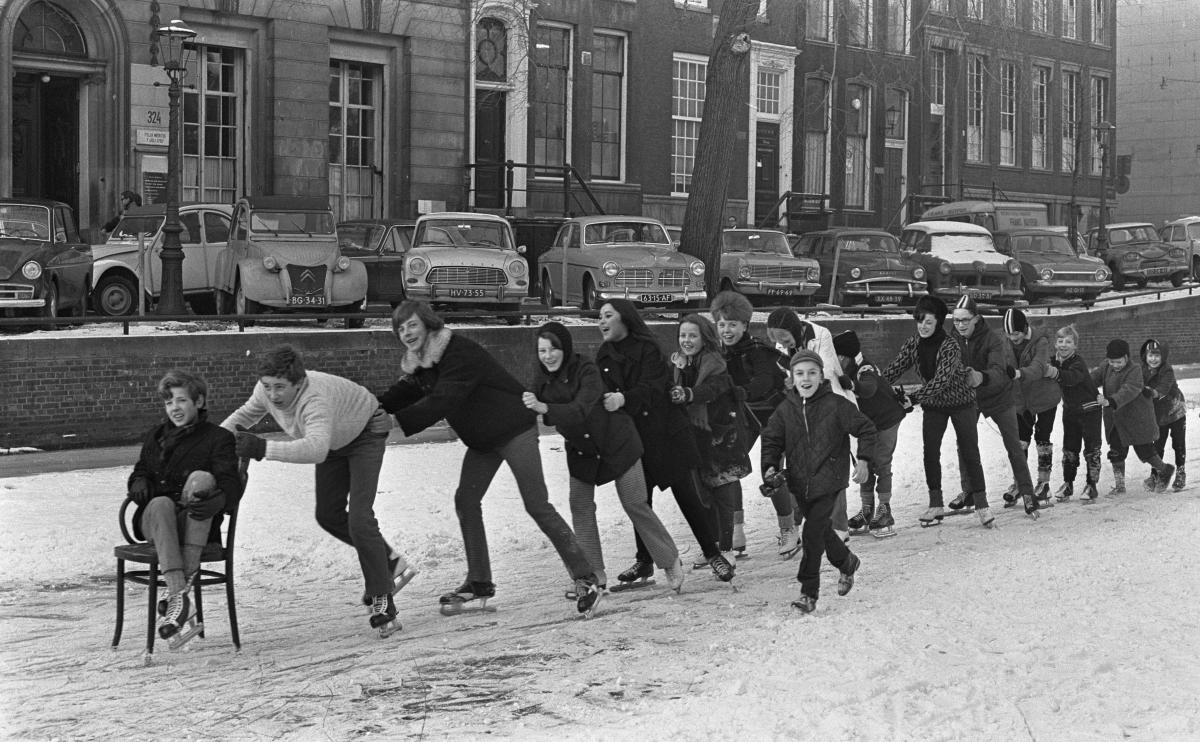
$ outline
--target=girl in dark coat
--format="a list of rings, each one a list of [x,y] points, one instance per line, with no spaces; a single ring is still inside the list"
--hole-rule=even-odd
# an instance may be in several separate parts
[[[675,543],[647,501],[647,492],[641,463],[642,445],[633,421],[627,415],[606,413],[601,402],[605,388],[598,369],[593,362],[574,353],[571,334],[560,322],[548,322],[538,329],[538,351],[540,378],[536,393],[525,392],[523,399],[526,407],[539,414],[564,437],[570,482],[569,499],[575,533],[602,585],[606,583],[604,562],[595,512],[595,487],[615,480],[617,493],[623,508],[658,566],[666,571],[671,588],[680,591],[684,577]]]
[[[1125,490],[1125,462],[1130,446],[1140,460],[1151,465],[1156,481],[1169,482],[1174,474],[1174,466],[1163,462],[1154,445],[1159,434],[1150,392],[1145,387],[1141,368],[1130,359],[1128,343],[1122,339],[1113,339],[1107,345],[1105,363],[1091,373],[1099,391],[1098,401],[1103,408],[1105,434],[1109,447],[1108,458],[1113,468],[1115,484],[1109,495],[1123,494]]]
[[[1013,347],[1017,366],[1014,377],[1018,432],[1023,450],[1026,454],[1031,441],[1035,443],[1037,455],[1037,483],[1034,490],[1035,499],[1041,502],[1048,501],[1053,454],[1051,436],[1061,395],[1059,385],[1045,373],[1054,354],[1053,339],[1047,331],[1030,325],[1026,316],[1019,308],[1008,309],[1004,317],[1004,329]],[[1005,507],[1015,506],[1019,488],[1015,481],[1004,496]]]
[[[1158,491],[1164,491],[1169,483],[1174,491],[1181,491],[1186,485],[1185,463],[1186,459],[1186,402],[1176,380],[1175,373],[1169,362],[1169,346],[1152,338],[1145,341],[1141,347],[1144,383],[1153,401],[1159,433],[1155,448],[1160,458],[1165,455],[1167,437],[1172,439],[1176,469],[1173,483],[1158,481],[1152,477],[1145,482],[1148,488],[1152,487]]]
[[[719,547],[729,560],[732,548],[733,515],[736,505],[735,493],[740,490],[740,480],[751,472],[747,442],[748,434],[743,406],[720,352],[716,329],[709,319],[690,313],[681,319],[678,328],[679,350],[672,354],[673,385],[670,391],[672,403],[686,408],[702,463],[698,470],[700,482],[708,491],[718,522]]]
[[[668,396],[669,366],[656,340],[632,302],[616,298],[601,306],[598,324],[603,340],[595,359],[607,390],[602,400],[607,412],[626,414],[633,418],[643,445],[643,465],[649,502],[654,488],[670,489],[715,575],[724,582],[733,579],[733,568],[718,549],[716,523],[711,508],[702,501],[695,477],[701,460],[684,411],[671,403]],[[653,575],[653,565],[649,553],[639,535],[635,563],[617,577],[622,583],[643,580]]]

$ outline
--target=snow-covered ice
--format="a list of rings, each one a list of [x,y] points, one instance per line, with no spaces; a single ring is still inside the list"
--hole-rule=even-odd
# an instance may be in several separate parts
[[[382,641],[368,629],[355,555],[313,522],[312,467],[254,462],[238,528],[237,605],[243,649],[233,652],[223,592],[206,590],[207,637],[174,654],[159,641],[152,664],[144,667],[145,588],[128,587],[123,643],[110,650],[114,613],[114,545],[120,541],[115,517],[129,466],[0,478],[0,738],[23,740],[263,739],[330,740],[416,738],[754,740],[1194,740],[1200,738],[1200,616],[1195,534],[1200,517],[1200,470],[1183,493],[1147,494],[1140,487],[1147,468],[1129,457],[1130,494],[1091,505],[1060,503],[1035,522],[999,505],[1010,478],[995,427],[981,421],[981,440],[997,528],[985,531],[974,516],[947,518],[941,526],[921,530],[915,518],[925,506],[919,411],[905,419],[897,456],[894,508],[900,534],[893,539],[852,538],[863,565],[852,593],[837,597],[835,571],[825,564],[818,612],[806,617],[792,609],[798,563],[775,556],[775,511],[757,494],[758,474],[744,481],[749,554],[738,566],[738,594],[703,572],[691,572],[679,597],[663,585],[607,596],[595,620],[582,621],[562,595],[567,577],[553,550],[523,511],[513,480],[503,469],[484,502],[498,592],[495,613],[441,617],[436,597],[459,584],[466,569],[452,499],[462,447],[458,442],[390,446],[376,508],[385,533],[422,571],[397,599],[404,631]],[[609,485],[598,491],[598,513],[610,576],[628,565],[633,551],[631,530]],[[553,501],[568,519],[566,468],[560,438],[549,434],[540,441]],[[670,496],[657,495],[656,507],[690,563],[699,551]],[[1200,379],[1181,383],[1191,400],[1189,459],[1200,466]],[[952,432],[943,447],[944,480],[957,482]],[[1112,483],[1106,462],[1100,491]]]

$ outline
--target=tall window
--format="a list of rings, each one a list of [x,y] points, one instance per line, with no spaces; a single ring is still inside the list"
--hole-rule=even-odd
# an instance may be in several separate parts
[[[847,106],[845,124],[846,137],[845,192],[845,207],[850,208],[866,208],[871,167],[869,150],[867,145],[871,106],[870,89],[862,85],[847,85]]]
[[[909,41],[911,17],[910,8],[910,0],[889,0],[886,4],[887,12],[886,47],[888,51],[899,53],[910,53]]]
[[[566,163],[568,135],[569,85],[571,53],[571,29],[557,26],[538,25],[533,57],[534,67],[532,83],[530,87],[531,113],[533,120],[533,162],[538,165],[561,167]]]
[[[1108,45],[1111,43],[1111,39],[1109,26],[1110,17],[1109,6],[1109,0],[1094,0],[1093,4],[1092,19],[1092,41],[1097,44]]]
[[[1000,165],[1017,165],[1017,66],[1011,62],[1004,62],[1000,67]]]
[[[623,176],[623,148],[625,84],[625,36],[608,33],[595,33],[593,38],[592,89],[592,117],[591,172],[593,178],[605,180],[621,180]]]
[[[678,56],[674,59],[673,76],[674,85],[672,117],[674,126],[672,140],[672,193],[686,194],[690,187],[705,96],[707,62],[699,58]]]
[[[974,20],[984,20],[984,0],[967,0],[967,16]]]
[[[906,121],[908,101],[908,95],[904,90],[888,87],[885,93],[886,114],[885,121],[885,134],[888,139],[907,139],[906,126]]]
[[[1018,7],[1017,0],[1002,0],[1001,13],[1001,20],[1004,25],[1009,26],[1016,26],[1018,21]]]
[[[244,184],[238,182],[238,161],[242,87],[240,54],[237,50],[197,44],[188,66],[186,79],[190,84],[183,90],[183,172],[181,180],[182,200],[233,203]]]
[[[1049,129],[1049,93],[1051,70],[1047,67],[1036,65],[1032,69],[1031,110],[1030,132],[1031,140],[1031,167],[1037,169],[1047,169],[1049,165],[1047,134]]]
[[[832,20],[832,0],[805,0],[805,37],[809,39],[826,41],[831,40],[833,27]]]
[[[979,55],[969,55],[967,61],[967,101],[966,120],[967,124],[966,159],[973,162],[984,162],[984,133],[985,79],[985,58]]]
[[[1078,18],[1078,0],[1062,0],[1062,37],[1072,39],[1078,38],[1077,28]]]
[[[945,106],[946,58],[947,54],[945,50],[939,49],[932,49],[930,56],[929,79],[929,93],[930,103],[940,109]]]
[[[497,18],[487,17],[480,20],[476,29],[476,44],[475,77],[476,81],[493,82],[507,82],[507,29],[503,22]]]
[[[1104,122],[1111,123],[1108,103],[1109,93],[1109,78],[1093,76],[1091,80],[1091,91],[1093,108],[1092,117],[1092,125],[1096,126]],[[1102,159],[1099,145],[1101,135],[1097,134],[1093,141],[1091,166],[1093,174],[1102,174]]]
[[[378,134],[379,130],[381,74],[377,67],[353,62],[330,60],[329,158],[328,173],[330,202],[335,214],[339,219],[368,218],[375,216],[376,171],[382,163]]]
[[[1061,88],[1061,120],[1062,124],[1061,159],[1061,167],[1063,171],[1070,172],[1074,171],[1077,154],[1078,120],[1079,75],[1077,72],[1063,72]]]
[[[39,1],[30,4],[17,19],[13,41],[15,50],[22,51],[81,57],[87,57],[86,42],[78,25],[68,13],[52,3]]]
[[[871,0],[842,0],[842,5],[846,26],[848,43],[853,46],[870,47],[872,43],[872,4]]]
[[[782,73],[774,70],[760,68],[757,73],[757,79],[755,95],[756,103],[756,108],[759,114],[778,116],[780,112],[781,89]]]
[[[819,78],[806,78],[804,90],[804,116],[805,138],[803,184],[804,192],[822,194],[827,193],[828,126],[829,81]]]
[[[1051,28],[1050,17],[1050,0],[1031,0],[1030,7],[1030,26],[1032,31],[1042,33],[1049,33]]]

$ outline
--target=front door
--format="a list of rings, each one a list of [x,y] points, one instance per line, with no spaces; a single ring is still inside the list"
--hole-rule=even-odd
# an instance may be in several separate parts
[[[52,76],[48,74],[17,73],[13,81],[12,179],[14,196],[50,198],[69,204],[78,213],[79,178],[78,173],[79,111],[78,94],[79,82],[77,78]]]
[[[777,213],[770,224],[763,223],[770,216],[779,198],[779,125],[775,123],[759,122],[757,125],[754,210],[754,224],[772,228],[779,221]]]
[[[500,208],[504,206],[504,195],[503,190],[505,179],[502,165],[506,158],[505,142],[506,134],[506,102],[507,94],[501,91],[481,90],[477,92],[476,107],[475,156],[475,206],[485,208]]]

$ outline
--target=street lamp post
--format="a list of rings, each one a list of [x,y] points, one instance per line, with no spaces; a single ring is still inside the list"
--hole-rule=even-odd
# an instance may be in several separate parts
[[[1107,194],[1109,149],[1111,145],[1110,139],[1115,131],[1115,125],[1110,122],[1102,121],[1094,127],[1101,158],[1101,185],[1097,237],[1097,246],[1100,254],[1105,256],[1108,245],[1108,238],[1106,228]]]
[[[180,237],[183,230],[179,220],[179,190],[180,186],[178,133],[180,100],[182,88],[182,80],[186,73],[183,57],[183,44],[197,36],[196,32],[186,27],[178,20],[172,20],[170,25],[158,28],[157,34],[165,48],[163,67],[170,80],[168,91],[169,101],[167,182],[165,216],[163,227],[162,270],[162,283],[157,313],[161,315],[180,315],[186,313],[182,287],[182,265],[184,258]]]

